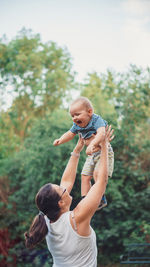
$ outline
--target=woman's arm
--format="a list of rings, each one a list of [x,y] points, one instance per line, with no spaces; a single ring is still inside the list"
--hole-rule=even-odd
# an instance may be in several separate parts
[[[70,158],[67,165],[62,177],[60,185],[66,188],[69,193],[70,193],[74,184],[77,170],[78,163],[80,155],[80,153],[82,150],[84,146],[84,141],[82,137],[80,136],[78,141],[72,153],[71,154]]]
[[[96,183],[92,186],[86,197],[81,201],[80,202],[74,210],[75,214],[75,218],[77,223],[82,225],[83,230],[88,226],[90,225],[90,221],[91,219],[98,207],[106,188],[108,176],[108,142],[112,140],[113,138],[112,134],[114,130],[111,130],[111,125],[108,130],[106,127],[106,134],[104,140],[101,144],[101,155],[99,164],[98,169],[98,174]]]
[[[64,143],[68,142],[73,139],[76,134],[75,134],[69,130],[70,131],[68,131],[62,135],[59,139],[54,140],[53,145],[56,146],[57,146]]]

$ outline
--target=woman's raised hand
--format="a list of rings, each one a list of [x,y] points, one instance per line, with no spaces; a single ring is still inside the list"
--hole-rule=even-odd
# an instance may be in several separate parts
[[[109,127],[107,124],[106,128],[105,139],[105,141],[110,142],[114,139],[115,136],[113,134],[114,130],[112,129],[111,128],[111,124]]]

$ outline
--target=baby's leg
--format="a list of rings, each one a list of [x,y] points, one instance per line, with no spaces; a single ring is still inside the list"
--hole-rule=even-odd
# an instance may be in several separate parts
[[[81,178],[81,196],[86,196],[91,187],[91,182],[92,176],[84,175],[82,173]]]
[[[93,176],[94,165],[91,165],[92,156],[89,156],[87,157],[82,170],[81,175],[81,195],[83,196],[87,195],[87,194],[91,187],[91,180]]]

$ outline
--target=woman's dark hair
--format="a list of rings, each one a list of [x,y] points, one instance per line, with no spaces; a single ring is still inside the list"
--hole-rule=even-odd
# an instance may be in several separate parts
[[[48,231],[48,230],[43,213],[52,221],[56,221],[59,217],[60,209],[58,202],[60,200],[60,196],[52,186],[50,183],[45,185],[39,190],[39,191],[36,196],[35,201],[38,208],[42,213],[39,213],[34,219],[30,227],[29,232],[24,233],[25,237],[25,244],[27,248],[32,248],[38,243],[42,241],[46,235]]]

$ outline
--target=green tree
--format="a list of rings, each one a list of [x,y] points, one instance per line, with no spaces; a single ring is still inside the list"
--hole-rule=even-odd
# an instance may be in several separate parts
[[[112,102],[110,98],[108,98],[108,95],[103,88],[103,75],[99,75],[96,73],[90,73],[92,74],[88,74],[88,76],[86,80],[86,82],[82,87],[81,93],[84,97],[85,96],[90,99],[92,103],[94,108],[94,112],[100,115],[104,118],[109,118],[107,117],[113,116],[114,120],[116,120],[116,113],[114,108],[114,104]]]
[[[113,142],[113,146],[115,154],[115,167],[113,177],[109,182],[106,192],[109,205],[103,212],[103,216],[98,214],[99,219],[97,218],[93,225],[97,226],[98,242],[101,252],[100,257],[104,262],[108,262],[108,257],[104,255],[110,255],[109,260],[115,261],[117,262],[119,258],[119,253],[122,254],[125,248],[123,247],[128,243],[137,242],[148,242],[150,235],[148,224],[150,218],[148,210],[148,205],[150,194],[149,181],[150,161],[148,156],[150,152],[149,145],[150,143],[148,138],[150,129],[149,116],[149,96],[150,92],[149,67],[145,70],[140,69],[132,65],[127,73],[123,73],[115,74],[109,71],[103,78],[103,89],[114,105],[117,116],[117,123],[118,127],[115,131],[116,138]]]
[[[14,131],[14,135],[19,136],[22,140],[26,136],[28,131],[31,127],[35,118],[39,117],[43,117],[47,114],[49,114],[55,109],[62,105],[65,97],[73,86],[74,74],[72,71],[72,64],[70,55],[66,48],[62,48],[53,42],[42,43],[39,34],[33,34],[31,30],[22,29],[16,37],[9,42],[3,39],[0,40],[0,89],[1,97],[0,101],[6,105],[6,97],[10,94],[13,100],[13,104],[3,117],[7,128],[9,123]],[[5,116],[7,117],[7,121],[5,121]]]
[[[112,143],[115,154],[115,166],[113,178],[109,180],[108,186],[106,191],[106,195],[108,200],[108,207],[102,211],[102,214],[98,212],[93,220],[94,229],[96,228],[100,262],[119,262],[119,255],[123,253],[124,247],[127,243],[138,242],[149,242],[150,234],[148,223],[150,219],[148,209],[148,200],[150,196],[149,183],[150,162],[149,158],[150,148],[150,142],[148,137],[150,133],[149,112],[150,81],[149,77],[149,68],[144,70],[132,65],[127,73],[116,73],[108,70],[107,74],[90,74],[88,82],[83,86],[82,95],[89,97],[94,105],[95,111],[115,127],[115,138]]]

